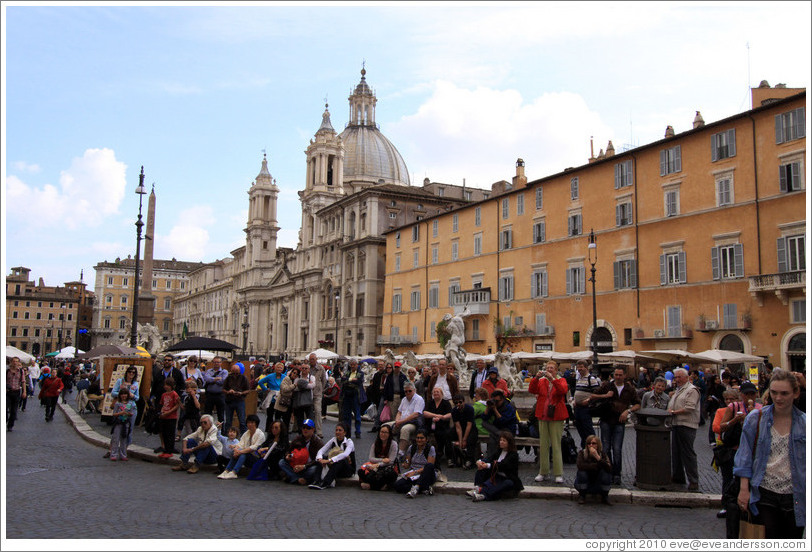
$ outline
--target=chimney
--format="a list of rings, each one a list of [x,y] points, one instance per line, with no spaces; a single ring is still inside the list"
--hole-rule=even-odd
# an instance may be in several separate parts
[[[675,136],[675,134],[673,126],[669,125],[666,128],[665,134],[665,138],[670,138]]]
[[[593,138],[591,135],[590,140],[590,156],[588,160],[589,163],[592,163],[597,160],[594,154],[594,147]]]
[[[615,149],[611,140],[609,140],[606,150],[606,157],[614,156],[615,152]]]
[[[525,175],[525,163],[522,158],[518,158],[516,162],[516,174],[512,180],[513,188],[516,188],[526,186],[527,182],[527,178]]]
[[[696,113],[695,117],[693,121],[693,128],[695,129],[701,127],[705,125],[705,122],[700,112],[701,111],[696,111]]]

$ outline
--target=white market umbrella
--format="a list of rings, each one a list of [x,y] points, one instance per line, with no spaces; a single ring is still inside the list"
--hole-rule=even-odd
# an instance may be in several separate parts
[[[565,361],[574,362],[580,360],[591,360],[593,357],[593,351],[575,351],[577,352],[564,353],[560,353],[554,352],[551,356],[551,360],[561,361]]]
[[[77,353],[77,349],[71,345],[60,350],[56,356],[55,354],[55,358],[60,359],[73,359]],[[78,350],[79,355],[80,354],[85,352],[81,350]]]
[[[340,356],[336,353],[322,348],[318,348],[307,355],[308,358],[311,354],[315,354],[319,362],[324,362],[330,360],[336,359]]]
[[[178,358],[186,358],[192,356],[197,356],[199,360],[201,359],[206,361],[211,360],[217,355],[213,352],[204,350],[184,350],[186,351],[174,352],[172,353],[174,357]]]
[[[15,357],[19,357],[21,362],[25,364],[33,363],[35,361],[35,357],[15,347],[10,345],[6,345],[5,352],[5,356],[8,358]]]
[[[757,356],[733,351],[729,351],[717,349],[711,349],[697,353],[695,355],[708,359],[708,361],[718,364],[760,363],[764,363],[764,358]]]
[[[643,354],[633,350],[621,350],[608,353],[599,353],[598,356],[600,361],[619,363],[633,364],[638,362],[642,363],[647,362],[664,362],[661,358]]]
[[[641,354],[658,359],[665,363],[680,364],[687,362],[712,362],[711,359],[683,350],[656,350],[640,351]]]
[[[532,352],[519,351],[511,354],[512,358],[515,360],[550,360],[555,353],[554,351]]]

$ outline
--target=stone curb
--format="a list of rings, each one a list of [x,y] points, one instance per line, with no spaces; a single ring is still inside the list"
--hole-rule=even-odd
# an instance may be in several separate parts
[[[710,508],[721,508],[721,495],[707,495],[699,493],[633,490],[612,488],[608,497],[615,503],[667,507]],[[109,448],[110,438],[97,433],[70,405],[58,403],[59,408],[65,415],[68,422],[85,441],[102,448]],[[530,485],[525,487],[519,494],[519,498],[540,499],[577,500],[578,492],[568,487],[559,487]],[[128,452],[130,457],[157,464],[176,465],[180,463],[179,455],[175,454],[168,458],[161,458],[150,449],[139,445],[130,445]],[[434,486],[435,493],[444,494],[463,495],[472,488],[472,483],[443,480],[443,475]],[[359,485],[357,474],[350,478],[336,479],[336,486],[353,487]],[[201,471],[214,471],[215,465],[201,465]]]

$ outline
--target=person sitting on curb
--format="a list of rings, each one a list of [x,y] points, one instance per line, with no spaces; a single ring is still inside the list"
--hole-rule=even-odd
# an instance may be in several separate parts
[[[195,431],[184,438],[180,457],[181,463],[173,467],[172,471],[186,471],[191,474],[197,473],[201,464],[216,464],[218,455],[223,453],[223,445],[218,436],[218,430],[211,415],[205,413],[200,419],[200,424]],[[194,462],[190,465],[189,460],[194,455]]]
[[[224,436],[221,431],[222,422],[217,422],[218,433],[218,439],[222,446],[222,452],[217,455],[217,475],[222,474],[233,457],[233,451],[239,446],[238,432],[237,428],[232,426],[228,428]]]
[[[291,451],[283,459],[279,461],[279,466],[288,482],[303,485],[311,483],[316,479],[318,472],[321,467],[317,461],[318,453],[322,446],[322,442],[315,434],[315,422],[311,419],[306,419],[302,425],[300,438],[303,442],[304,448],[308,449],[308,457],[307,462],[303,464],[294,462],[295,448],[293,443],[291,443]]]
[[[400,455],[404,454],[415,432],[418,428],[422,428],[423,422],[423,413],[425,409],[425,402],[416,392],[415,386],[410,383],[405,383],[404,388],[405,397],[401,402],[392,427],[393,436],[398,436],[399,440]]]
[[[429,445],[427,433],[424,429],[418,429],[415,435],[415,441],[409,448],[403,463],[403,472],[394,484],[395,491],[399,493],[406,493],[407,498],[415,498],[420,491],[429,496],[433,495],[433,485],[436,480],[436,475],[434,466],[435,458],[435,448]]]
[[[265,441],[265,436],[263,431],[258,428],[260,422],[259,417],[255,414],[251,414],[246,417],[247,430],[241,437],[238,446],[234,450],[232,458],[223,473],[217,477],[221,479],[237,479],[239,471],[247,461],[249,468],[259,457],[257,450]]]
[[[494,456],[489,457],[487,461],[481,460],[476,461],[477,471],[475,475],[475,488],[466,493],[475,502],[485,500],[492,501],[508,495],[515,496],[524,488],[519,476],[519,458],[513,434],[507,431],[502,431],[499,435],[499,449]]]
[[[579,493],[578,504],[585,504],[586,494],[601,494],[601,503],[611,505],[608,496],[612,483],[612,467],[607,455],[603,452],[601,440],[596,435],[589,435],[586,441],[586,447],[578,453],[576,462],[577,470],[574,486]]]
[[[319,450],[317,454],[317,461],[322,469],[315,482],[308,487],[312,489],[323,490],[333,486],[336,478],[349,478],[354,474],[355,466],[354,443],[348,436],[349,428],[342,422],[338,422],[335,429],[335,437],[331,439],[323,446]]]
[[[504,392],[500,389],[496,389],[486,402],[487,408],[482,427],[487,430],[490,435],[487,451],[487,456],[490,457],[497,453],[498,446],[499,432],[506,431],[515,434],[518,423],[516,409],[512,403],[506,399]]]

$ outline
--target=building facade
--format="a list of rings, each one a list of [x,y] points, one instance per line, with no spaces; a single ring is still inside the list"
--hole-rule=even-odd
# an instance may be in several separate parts
[[[440,351],[435,329],[445,313],[467,310],[465,347],[469,352],[492,353],[507,340],[514,350],[535,351],[550,349],[564,352],[590,350],[593,337],[599,351],[722,348],[763,356],[778,367],[805,367],[806,319],[805,270],[806,242],[805,90],[763,85],[753,91],[754,109],[708,125],[698,112],[691,130],[675,134],[670,125],[663,140],[616,154],[612,145],[584,165],[527,183],[523,160],[518,160],[513,184],[488,199],[406,225],[386,233],[386,274],[383,327],[378,345],[423,353]],[[597,323],[593,324],[591,279],[594,261]],[[396,261],[400,258],[416,259],[415,264]],[[596,247],[589,252],[591,231]]]
[[[69,346],[77,345],[80,350],[86,350],[90,343],[88,334],[91,324],[94,295],[81,280],[67,283],[62,286],[46,286],[42,278],[36,283],[30,280],[30,269],[23,267],[14,267],[6,280],[6,343],[36,356],[42,355]]]
[[[239,346],[245,354],[302,355],[320,346],[351,355],[374,353],[381,326],[384,283],[385,231],[487,196],[488,191],[456,185],[425,182],[423,187],[411,186],[407,165],[393,144],[381,132],[376,121],[377,97],[366,82],[364,69],[360,81],[349,96],[349,122],[340,134],[333,128],[329,108],[325,106],[320,126],[305,150],[306,173],[304,189],[298,192],[303,212],[296,248],[277,247],[277,207],[278,189],[264,157],[260,171],[249,190],[249,209],[245,245],[231,252],[231,257],[203,266],[190,274],[191,288],[176,300],[174,325],[176,334],[185,323],[190,333],[221,338]]]
[[[135,278],[135,260],[129,256],[125,259],[118,258],[112,262],[104,261],[96,264],[95,297],[91,334],[93,347],[108,344],[129,345]],[[153,320],[163,340],[176,341],[181,333],[174,333],[172,323],[175,297],[188,292],[189,282],[189,272],[200,267],[202,263],[173,260],[154,259],[153,264],[151,290],[155,299]],[[144,273],[143,265],[139,268],[143,277]]]

